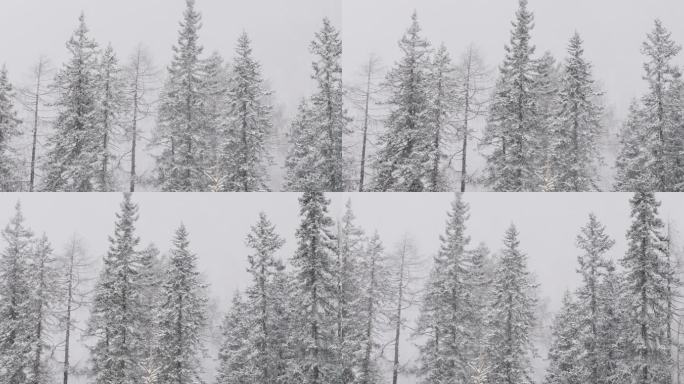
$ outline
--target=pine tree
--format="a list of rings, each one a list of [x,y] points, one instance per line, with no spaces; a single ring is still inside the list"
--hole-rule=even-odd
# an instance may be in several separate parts
[[[216,380],[217,384],[245,384],[270,383],[273,381],[260,381],[264,379],[261,371],[264,367],[253,361],[252,356],[255,352],[249,341],[252,333],[250,319],[248,303],[244,301],[239,291],[233,297],[231,307],[224,319],[221,327],[222,333],[222,342],[219,354],[219,366]]]
[[[589,376],[588,367],[582,363],[581,358],[583,357],[582,334],[582,320],[579,313],[581,305],[573,301],[572,295],[567,291],[563,299],[561,311],[556,317],[554,321],[552,334],[553,340],[549,353],[550,366],[547,369],[547,374],[544,382],[547,384],[576,384],[587,383],[587,377]]]
[[[98,113],[99,109],[98,100],[99,91],[98,70],[98,45],[89,37],[84,15],[80,16],[78,29],[66,45],[72,56],[55,78],[55,90],[58,94],[55,104],[57,115],[54,124],[54,132],[48,139],[48,152],[44,163],[45,175],[43,182],[43,189],[49,191],[72,191],[87,192],[97,189],[102,141],[102,125]]]
[[[470,240],[465,234],[465,222],[468,218],[468,205],[463,202],[461,194],[457,194],[447,218],[445,234],[440,237],[440,249],[436,258],[432,275],[430,300],[433,313],[426,316],[433,323],[434,351],[424,348],[428,355],[423,358],[423,373],[429,382],[457,383],[465,381],[469,377],[468,364],[478,356],[472,354],[480,340],[472,340],[470,331],[476,324],[470,324],[470,315],[472,300],[472,287],[468,287],[469,277],[469,256],[466,250]],[[420,328],[428,328],[428,326],[418,324]]]
[[[429,96],[430,77],[429,73],[430,63],[430,55],[429,42],[420,35],[421,30],[416,13],[413,13],[411,25],[398,44],[404,56],[387,75],[385,85],[391,94],[388,100],[391,109],[385,123],[388,130],[381,135],[382,147],[377,154],[374,164],[374,189],[380,191],[402,190],[407,191],[421,191],[426,189],[424,176],[429,166],[429,155],[434,143],[428,139],[432,137],[429,124],[430,119]]]
[[[335,239],[332,233],[333,220],[326,214],[329,202],[322,192],[306,192],[299,198],[301,223],[296,232],[298,242],[297,249],[292,259],[297,284],[296,305],[299,316],[297,320],[300,355],[295,363],[301,376],[301,382],[313,384],[330,383],[336,375],[335,358],[333,351],[334,336],[336,328],[335,304],[334,302],[336,290],[334,275],[333,256],[335,249]]]
[[[641,98],[646,116],[643,128],[652,138],[646,143],[652,155],[652,162],[649,166],[648,172],[653,173],[654,183],[649,190],[664,191],[674,191],[683,181],[682,160],[681,155],[684,148],[684,142],[681,138],[683,128],[680,120],[672,118],[682,114],[681,81],[681,73],[678,67],[672,63],[681,50],[681,46],[677,44],[672,40],[670,32],[665,29],[660,20],[656,20],[653,31],[647,35],[647,40],[643,43],[642,52],[648,60],[644,65],[645,74],[644,79],[648,82],[649,92]]]
[[[27,378],[27,372],[32,362],[26,359],[30,357],[31,349],[31,338],[34,330],[29,316],[32,302],[30,282],[27,277],[29,267],[28,261],[32,251],[33,232],[24,225],[24,218],[19,203],[17,203],[14,217],[10,221],[1,234],[7,245],[0,255],[0,320],[0,375],[0,382],[11,384],[24,384]]]
[[[161,188],[165,191],[205,191],[203,180],[203,166],[200,153],[204,132],[202,121],[203,113],[202,109],[203,97],[201,88],[202,74],[201,58],[202,48],[199,44],[198,32],[201,26],[201,16],[195,9],[195,0],[187,0],[178,40],[173,49],[174,54],[172,62],[168,68],[168,77],[165,84],[158,113],[157,140],[163,151],[157,159],[157,170]]]
[[[644,145],[648,140],[648,134],[642,128],[646,118],[641,107],[638,102],[633,101],[630,106],[629,113],[626,121],[623,126],[619,136],[620,147],[616,161],[616,173],[614,187],[615,191],[629,191],[650,190],[650,186],[654,183],[652,174],[648,172],[648,168],[650,161],[650,156],[648,148]]]
[[[625,274],[627,308],[625,315],[631,325],[625,331],[625,338],[629,340],[628,351],[629,366],[632,381],[636,383],[669,383],[672,364],[670,353],[670,343],[666,335],[667,321],[670,317],[667,304],[667,279],[665,274],[669,272],[664,270],[665,262],[665,245],[662,231],[664,226],[658,215],[658,208],[660,204],[656,199],[654,193],[638,192],[630,199],[632,223],[627,233],[628,249],[621,261]]]
[[[539,139],[544,137],[537,135],[539,128],[536,113],[535,79],[536,71],[533,55],[535,48],[530,42],[530,33],[533,26],[533,15],[527,8],[527,0],[520,0],[509,43],[506,47],[506,56],[500,68],[500,75],[491,104],[483,145],[493,147],[487,158],[487,185],[496,191],[537,191],[541,183],[537,172]]]
[[[597,189],[597,173],[596,166],[600,159],[599,139],[602,133],[601,120],[602,108],[598,103],[598,99],[601,95],[592,77],[592,66],[584,57],[583,41],[576,32],[571,39],[568,48],[568,55],[562,71],[561,88],[558,94],[558,112],[553,126],[552,163],[555,191],[587,191]]]
[[[535,315],[536,300],[534,293],[536,287],[527,268],[527,257],[519,248],[518,231],[513,225],[507,230],[504,240],[504,248],[498,263],[493,288],[491,306],[487,325],[490,331],[487,343],[487,360],[491,368],[489,377],[492,384],[514,384],[531,382],[531,369],[530,358],[534,350],[531,338],[531,332],[536,320]]]
[[[55,304],[59,297],[59,292],[57,288],[59,281],[57,273],[56,260],[47,237],[45,235],[33,241],[29,262],[27,279],[30,291],[29,324],[32,329],[29,337],[31,345],[30,350],[28,377],[27,384],[44,384],[49,377],[48,365],[49,331],[48,326],[55,315]]]
[[[533,65],[534,70],[532,80],[531,93],[534,99],[534,120],[533,124],[534,138],[531,142],[532,156],[537,168],[536,176],[540,181],[542,191],[554,190],[556,181],[552,171],[552,159],[553,143],[555,139],[552,127],[556,119],[558,92],[559,94],[561,72],[556,60],[550,52],[546,51],[540,58],[534,60]]]
[[[18,119],[14,104],[14,93],[12,85],[9,81],[6,67],[4,65],[0,71],[0,191],[11,191],[20,189],[18,182],[14,157],[11,151],[10,143],[12,139],[20,134],[18,127],[21,121]]]
[[[431,161],[430,174],[428,184],[428,190],[434,192],[448,190],[447,179],[443,169],[442,162],[447,156],[447,147],[450,143],[448,139],[454,134],[450,128],[454,123],[456,109],[459,103],[455,75],[456,69],[453,65],[445,45],[441,44],[432,61],[430,76],[431,85],[429,94],[431,114],[431,129],[432,145],[430,157]]]
[[[239,37],[236,49],[236,55],[232,68],[232,75],[229,93],[230,102],[225,136],[227,140],[222,151],[222,162],[225,167],[224,176],[227,180],[226,190],[233,191],[246,191],[268,190],[267,181],[266,166],[270,161],[265,141],[272,128],[270,119],[271,107],[268,101],[269,92],[265,87],[261,74],[261,66],[252,56],[251,41],[245,32]]]
[[[165,278],[162,286],[158,320],[159,340],[159,347],[157,353],[159,365],[159,383],[196,384],[203,383],[200,376],[201,370],[200,357],[203,352],[201,336],[207,323],[206,306],[207,308],[206,286],[201,280],[197,267],[197,256],[190,251],[189,246],[188,233],[184,225],[181,225],[175,235]]]
[[[322,190],[320,183],[321,177],[318,171],[320,170],[320,157],[316,149],[319,141],[318,134],[314,129],[314,116],[311,109],[310,103],[306,100],[302,100],[298,107],[298,111],[296,116],[291,124],[291,133],[289,139],[289,148],[286,160],[285,190],[290,191],[299,191]]]
[[[112,150],[112,144],[120,122],[123,106],[123,89],[124,85],[120,67],[114,51],[110,43],[104,51],[100,60],[98,77],[99,85],[99,116],[101,129],[100,166],[98,181],[98,191],[110,191],[114,189],[113,170],[114,154]]]
[[[137,249],[140,240],[135,233],[135,223],[138,217],[138,206],[131,201],[131,195],[126,193],[120,206],[121,210],[116,216],[114,235],[109,239],[110,247],[104,259],[104,268],[97,283],[93,307],[89,324],[89,334],[98,338],[91,351],[96,383],[133,383],[140,382],[139,362],[143,355],[143,347],[148,340],[143,339],[143,331],[141,321],[147,316],[146,308],[142,306],[144,290],[140,280],[141,273],[140,253]]]
[[[231,77],[230,69],[219,53],[214,52],[203,63],[201,85],[203,100],[202,108],[203,114],[202,119],[203,133],[202,140],[199,144],[203,148],[199,152],[201,156],[201,163],[204,164],[203,175],[208,181],[208,190],[216,192],[226,189],[229,178],[222,163],[223,153],[222,153],[227,134],[222,127],[225,123],[229,101],[228,97]]]

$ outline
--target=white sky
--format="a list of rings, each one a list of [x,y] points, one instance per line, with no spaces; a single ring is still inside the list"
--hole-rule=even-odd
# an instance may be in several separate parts
[[[660,18],[671,32],[675,42],[684,43],[684,24],[680,22],[684,10],[684,2],[677,0],[644,1],[638,0],[529,0],[529,8],[535,14],[535,27],[532,33],[532,42],[537,48],[538,55],[549,49],[558,60],[564,58],[567,41],[576,30],[584,37],[586,57],[593,62],[595,78],[605,85],[607,105],[614,105],[619,116],[624,115],[632,98],[638,97],[644,89],[641,44],[652,27],[655,18]],[[444,42],[455,60],[472,41],[481,51],[489,67],[497,68],[503,58],[505,45],[509,40],[512,21],[518,5],[518,0],[343,0],[344,65],[347,83],[357,81],[356,70],[366,61],[370,52],[378,55],[388,67],[401,55],[396,44],[410,24],[411,13],[416,10],[425,36],[436,46]],[[684,56],[680,55],[677,61],[680,65],[684,63]]]
[[[508,193],[468,193],[464,198],[471,206],[467,232],[472,237],[472,247],[483,241],[494,251],[499,251],[504,232],[512,221],[518,226],[522,250],[528,254],[530,268],[538,277],[542,296],[548,298],[552,310],[558,309],[564,291],[577,285],[575,236],[586,222],[589,212],[594,212],[607,227],[607,233],[617,242],[609,256],[617,261],[626,249],[625,234],[629,225],[629,194],[611,193],[564,193],[560,194]],[[287,259],[296,247],[294,233],[299,223],[297,193],[242,193],[226,194],[136,193],[132,198],[140,206],[140,218],[136,226],[143,245],[154,242],[163,253],[168,252],[174,231],[182,220],[190,232],[191,249],[199,256],[199,268],[210,284],[211,295],[225,311],[236,288],[244,288],[249,281],[246,271],[248,250],[244,243],[245,237],[261,209],[267,214],[286,241],[280,256]],[[27,194],[7,194],[0,195],[0,226],[4,226],[12,215],[15,202],[21,200],[27,221],[36,233],[46,232],[56,250],[61,251],[73,232],[85,239],[88,255],[95,260],[101,260],[108,246],[107,237],[111,235],[121,195],[116,193],[63,194],[59,193]],[[351,198],[358,224],[369,233],[377,229],[388,251],[407,231],[415,239],[421,258],[428,260],[439,249],[438,236],[443,233],[446,214],[454,195],[448,193],[412,194],[408,193],[340,193],[327,195],[332,199],[331,215],[341,217],[346,199]],[[684,216],[684,194],[657,194],[662,203],[661,215],[664,220],[675,220]],[[406,342],[402,349],[402,356],[412,356],[416,350]]]
[[[102,48],[110,41],[122,62],[126,60],[140,42],[148,47],[155,64],[163,70],[172,58],[171,48],[176,42],[185,4],[185,0],[62,0],[58,1],[40,0],[4,0],[0,15],[0,35],[7,37],[0,40],[0,63],[6,63],[13,81],[21,86],[27,79],[31,67],[41,55],[46,55],[57,66],[69,57],[65,44],[77,26],[79,14],[83,11],[92,35]],[[313,86],[310,79],[312,58],[308,50],[310,42],[322,25],[322,18],[327,16],[338,28],[341,21],[340,0],[196,0],[196,8],[203,16],[203,26],[200,32],[200,42],[204,47],[205,56],[217,50],[226,60],[232,58],[235,44],[240,33],[245,29],[252,39],[254,55],[262,63],[264,76],[271,84],[278,101],[293,110],[300,98],[305,97]]]

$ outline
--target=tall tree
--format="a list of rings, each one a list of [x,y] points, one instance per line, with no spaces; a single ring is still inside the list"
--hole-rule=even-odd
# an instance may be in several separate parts
[[[98,112],[99,83],[98,78],[98,46],[89,36],[83,13],[79,20],[79,27],[66,45],[72,57],[56,75],[54,86],[57,93],[57,99],[55,103],[58,113],[54,123],[54,132],[48,139],[48,152],[44,163],[45,175],[43,182],[43,189],[49,191],[75,191],[86,192],[98,189],[99,161],[102,145],[102,127]]]
[[[262,79],[260,65],[252,56],[251,42],[247,34],[243,32],[239,37],[236,49],[229,92],[230,105],[228,111],[228,120],[225,129],[226,142],[221,153],[225,170],[223,176],[227,179],[225,189],[231,191],[255,191],[268,189],[267,182],[266,166],[270,161],[265,141],[272,128],[270,119],[271,107],[268,101],[270,93],[266,88]]]
[[[2,232],[2,236],[7,245],[0,255],[0,319],[0,367],[0,382],[11,384],[24,384],[27,378],[27,370],[32,363],[26,359],[30,356],[31,348],[31,337],[34,331],[30,317],[31,295],[31,289],[27,275],[30,266],[28,262],[32,252],[33,232],[26,227],[20,205],[18,202],[15,209],[15,214]]]
[[[31,114],[33,119],[32,124],[31,139],[31,154],[29,174],[29,191],[33,192],[36,184],[36,173],[38,142],[38,132],[42,118],[41,108],[45,106],[47,101],[46,98],[51,92],[46,85],[52,74],[52,68],[47,58],[40,56],[32,71],[34,82],[34,89],[26,91],[27,102],[31,107]]]
[[[297,282],[296,304],[300,314],[298,334],[302,356],[298,357],[297,368],[301,373],[302,382],[311,384],[328,383],[336,376],[333,346],[336,327],[335,305],[334,301],[336,289],[334,274],[333,257],[336,243],[332,230],[333,222],[327,213],[329,201],[322,192],[309,191],[299,198],[301,223],[296,232],[297,248],[292,260]]]
[[[582,339],[582,321],[579,317],[580,305],[574,301],[570,292],[566,292],[563,298],[561,310],[554,320],[552,328],[552,335],[553,339],[551,347],[549,351],[549,360],[550,362],[544,382],[547,384],[578,384],[587,382],[588,372],[588,367],[580,361],[583,356]]]
[[[602,108],[598,99],[601,95],[592,77],[592,66],[584,57],[583,41],[576,32],[571,39],[567,50],[568,54],[562,71],[561,86],[558,96],[557,115],[554,121],[553,131],[554,141],[552,145],[552,173],[555,190],[560,191],[580,191],[597,190],[597,177],[596,166],[600,158],[599,138],[602,134],[601,120]]]
[[[650,190],[653,183],[653,175],[646,170],[651,160],[648,148],[643,144],[648,142],[648,132],[642,129],[646,117],[645,116],[642,107],[637,101],[633,101],[630,105],[628,116],[619,135],[619,141],[620,145],[616,161],[616,172],[614,184],[615,191],[627,191]]]
[[[381,142],[385,145],[378,151],[374,164],[374,189],[381,191],[399,190],[410,191],[421,191],[426,189],[425,171],[428,169],[430,149],[433,144],[430,140],[429,114],[430,60],[429,42],[420,35],[421,30],[416,13],[414,12],[411,25],[398,44],[403,56],[387,74],[385,84],[391,94],[388,100],[391,109],[385,123],[387,130],[381,136]]]
[[[533,191],[539,189],[540,181],[537,173],[538,147],[540,138],[537,133],[535,94],[534,86],[536,71],[533,55],[535,48],[530,42],[534,17],[527,7],[527,0],[520,0],[509,43],[506,47],[506,56],[500,67],[500,75],[491,104],[483,144],[493,148],[487,156],[487,184],[496,191]]]
[[[667,282],[665,258],[664,225],[658,215],[658,208],[660,204],[656,199],[654,193],[638,192],[630,199],[632,223],[627,233],[628,249],[621,262],[625,272],[625,283],[627,306],[625,315],[631,324],[623,336],[629,341],[628,350],[629,367],[632,380],[637,383],[669,383],[672,365],[670,350],[671,344],[666,335],[667,322],[670,317],[668,311]]]
[[[115,53],[110,43],[104,51],[100,60],[100,66],[98,75],[99,87],[99,103],[98,101],[100,119],[102,142],[100,149],[100,167],[98,181],[99,185],[98,190],[103,191],[110,191],[114,189],[113,170],[112,166],[114,155],[112,148],[112,143],[117,129],[121,123],[121,117],[123,105],[123,97],[124,85],[120,67]]]
[[[200,376],[201,370],[200,357],[203,352],[201,336],[207,322],[207,310],[206,286],[201,280],[197,267],[197,256],[190,251],[188,233],[184,225],[181,225],[175,235],[164,282],[161,291],[161,302],[158,314],[159,347],[157,353],[159,364],[159,382],[165,383],[190,384],[196,384],[203,383]]]
[[[157,140],[162,149],[156,165],[161,188],[165,191],[200,191],[204,190],[200,149],[203,138],[202,109],[202,91],[200,87],[202,77],[202,68],[200,56],[202,52],[198,34],[201,24],[201,16],[195,9],[195,0],[187,0],[177,44],[173,47],[174,57],[168,68],[168,76],[163,90],[158,113]]]
[[[504,236],[504,247],[496,271],[493,287],[491,306],[488,321],[488,326],[490,333],[487,342],[487,350],[488,362],[491,368],[490,376],[490,382],[496,384],[514,384],[531,382],[531,364],[530,359],[534,349],[532,344],[531,333],[536,321],[535,316],[536,299],[534,293],[536,286],[527,268],[527,257],[519,248],[518,231],[512,224]]]
[[[21,186],[18,179],[19,175],[16,169],[17,165],[15,157],[11,152],[10,141],[21,133],[18,128],[21,122],[18,118],[14,103],[15,96],[12,85],[9,81],[6,67],[4,65],[0,70],[0,191],[9,191],[20,190]]]

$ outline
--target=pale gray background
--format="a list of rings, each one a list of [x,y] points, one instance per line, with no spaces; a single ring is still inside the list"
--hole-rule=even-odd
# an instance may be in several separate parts
[[[573,193],[551,194],[517,193],[470,193],[463,197],[472,209],[467,225],[472,247],[482,241],[494,251],[499,251],[504,232],[512,222],[519,226],[521,247],[529,256],[529,267],[538,279],[542,299],[548,302],[550,311],[557,311],[564,291],[575,287],[578,282],[575,239],[580,227],[586,223],[589,212],[594,212],[607,227],[607,233],[617,241],[609,256],[615,260],[621,258],[626,248],[625,234],[629,225],[629,194],[609,193]],[[221,312],[226,310],[233,292],[249,283],[249,277],[246,271],[248,250],[243,242],[259,211],[265,211],[287,242],[279,254],[283,258],[289,258],[296,247],[295,231],[299,223],[297,193],[198,194],[138,193],[132,199],[140,205],[140,218],[136,227],[144,245],[154,242],[164,254],[168,251],[173,233],[180,223],[184,222],[190,232],[191,248],[199,256],[199,268],[210,284],[211,296]],[[416,240],[424,272],[430,269],[430,261],[439,247],[438,236],[443,233],[446,213],[454,196],[450,193],[412,194],[407,193],[363,194],[327,194],[332,199],[331,216],[341,217],[346,199],[351,199],[358,222],[369,234],[377,228],[387,250],[391,250],[406,232]],[[0,225],[4,226],[13,213],[13,205],[20,199],[29,225],[38,233],[45,231],[57,250],[61,251],[66,241],[75,233],[84,239],[88,254],[97,263],[108,249],[107,237],[113,233],[114,217],[121,199],[121,194],[51,194],[3,194],[0,198]],[[677,218],[684,216],[684,194],[657,194],[662,203],[661,217],[677,228]],[[416,349],[405,339],[402,348],[402,360],[415,358]],[[542,374],[543,360],[537,360],[538,375]],[[545,358],[544,341],[540,341],[540,354]],[[82,352],[76,359],[83,361],[86,355]],[[209,377],[213,363],[207,362]],[[415,309],[408,313],[414,318]]]

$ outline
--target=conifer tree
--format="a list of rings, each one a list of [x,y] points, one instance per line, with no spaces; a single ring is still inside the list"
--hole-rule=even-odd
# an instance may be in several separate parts
[[[587,191],[596,189],[597,179],[596,166],[600,158],[599,139],[602,133],[601,120],[602,108],[598,103],[598,99],[601,95],[592,77],[592,66],[584,57],[583,41],[576,32],[571,39],[568,48],[568,54],[562,70],[561,88],[558,94],[558,109],[556,118],[553,126],[552,163],[555,191]]]
[[[32,267],[27,263],[32,251],[33,232],[24,225],[24,218],[18,202],[15,209],[15,214],[2,232],[2,236],[7,245],[0,255],[0,320],[0,382],[11,384],[25,384],[27,377],[27,370],[33,361],[28,361],[31,351],[31,337],[34,333],[33,324],[29,315],[32,303],[30,282],[27,278],[28,269]]]
[[[238,39],[232,71],[229,93],[229,99],[228,120],[224,129],[226,140],[221,153],[222,158],[221,162],[225,168],[223,176],[226,180],[226,190],[248,192],[248,191],[268,190],[266,168],[270,161],[266,145],[266,140],[272,128],[270,119],[271,107],[268,101],[270,93],[265,87],[261,74],[261,66],[252,56],[251,42],[247,34],[243,32]]]
[[[506,47],[506,56],[500,68],[500,75],[490,107],[490,111],[483,144],[492,148],[487,157],[487,185],[496,191],[537,191],[541,184],[537,169],[539,140],[544,135],[537,135],[539,127],[536,114],[536,99],[534,86],[536,71],[533,55],[535,48],[530,42],[530,33],[533,26],[533,15],[527,8],[527,0],[520,0],[509,43]]]
[[[18,190],[20,186],[17,182],[19,176],[16,172],[16,166],[14,157],[12,153],[10,144],[12,139],[19,135],[18,127],[21,122],[18,118],[14,103],[14,93],[12,85],[9,81],[6,67],[4,65],[0,71],[0,191],[9,191]]]
[[[110,191],[114,189],[113,170],[114,154],[112,148],[112,144],[120,122],[123,105],[123,80],[119,63],[111,44],[104,51],[100,60],[98,77],[99,85],[99,100],[98,104],[101,129],[100,165],[98,181],[98,191]]]
[[[624,338],[628,340],[627,351],[628,364],[632,381],[638,383],[669,383],[672,366],[670,351],[671,344],[666,335],[667,321],[670,317],[667,300],[667,279],[665,267],[665,246],[663,232],[663,223],[658,216],[658,208],[660,204],[656,199],[654,193],[638,192],[630,199],[632,223],[627,233],[628,250],[620,262],[625,272],[626,308],[625,315],[630,325],[624,332]]]
[[[159,345],[157,353],[159,368],[159,383],[196,384],[202,383],[200,358],[204,351],[201,338],[204,329],[207,323],[207,313],[206,286],[201,280],[197,267],[197,256],[190,251],[188,233],[184,225],[181,225],[175,234],[166,272],[161,291],[161,300],[157,324],[159,337]]]
[[[67,44],[71,57],[56,76],[54,88],[58,95],[55,104],[57,116],[54,122],[54,132],[48,139],[48,152],[44,163],[45,175],[43,182],[43,189],[49,191],[73,191],[86,192],[98,189],[98,179],[102,149],[102,129],[101,120],[98,113],[99,109],[98,96],[100,91],[98,77],[98,46],[89,36],[83,13],[79,20],[79,26]]]
[[[411,25],[398,44],[404,56],[387,75],[385,84],[391,94],[387,102],[392,106],[385,123],[387,130],[381,136],[382,146],[376,156],[374,164],[374,189],[380,191],[400,190],[405,191],[421,191],[426,189],[425,171],[429,168],[429,156],[432,145],[429,122],[430,53],[429,42],[420,35],[421,30],[416,13],[413,13]]]
[[[299,198],[301,223],[296,233],[298,243],[296,251],[292,259],[296,282],[295,304],[299,313],[297,333],[301,355],[297,357],[296,370],[300,372],[300,382],[311,384],[330,383],[337,374],[333,346],[336,327],[335,305],[334,301],[336,289],[334,274],[333,256],[335,249],[335,239],[332,233],[333,220],[327,215],[329,202],[322,192],[308,191]]]
[[[168,68],[168,76],[163,90],[158,113],[157,144],[162,145],[162,151],[157,160],[157,170],[161,188],[165,191],[204,191],[203,166],[200,153],[206,128],[202,125],[203,112],[202,108],[203,98],[201,86],[203,69],[200,56],[202,52],[198,34],[201,24],[201,16],[195,9],[195,0],[187,0],[177,44],[173,47],[174,57]]]
[[[519,248],[518,231],[512,224],[505,234],[503,250],[497,266],[493,287],[491,305],[487,325],[490,332],[487,342],[487,361],[491,369],[489,376],[490,383],[497,384],[514,384],[531,382],[531,365],[530,361],[534,348],[532,344],[531,333],[535,323],[535,314],[536,300],[534,293],[536,286],[527,268],[527,257]]]
[[[314,125],[314,118],[309,101],[303,99],[298,106],[297,114],[291,124],[289,142],[289,148],[285,164],[286,169],[285,182],[285,190],[292,191],[322,190],[322,186],[319,185],[321,178],[319,173],[320,167],[320,158],[315,143],[319,140],[317,132],[313,129]]]
[[[240,292],[236,292],[233,297],[230,310],[226,315],[221,326],[222,336],[222,343],[219,352],[219,366],[216,380],[216,384],[243,384],[270,383],[274,381],[262,381],[264,377],[260,371],[265,368],[259,365],[263,360],[258,363],[250,359],[255,352],[250,342],[253,324],[249,322],[250,318],[248,304],[243,298]]]
[[[582,321],[579,317],[580,305],[574,301],[570,292],[567,292],[563,298],[562,307],[560,312],[556,317],[552,329],[553,342],[549,352],[550,365],[547,369],[547,374],[544,382],[547,384],[555,384],[586,383],[588,375],[588,367],[579,360],[583,357],[582,334]]]
[[[630,191],[649,190],[653,184],[653,176],[648,171],[648,165],[651,160],[648,148],[644,145],[648,140],[648,133],[642,129],[645,119],[642,108],[637,101],[633,101],[630,106],[628,116],[619,135],[619,150],[616,161],[616,172],[614,184],[615,191]]]

